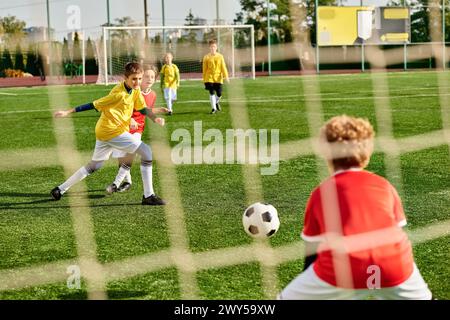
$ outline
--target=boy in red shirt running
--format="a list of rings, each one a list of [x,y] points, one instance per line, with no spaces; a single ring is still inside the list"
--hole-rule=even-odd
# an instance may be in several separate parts
[[[305,242],[305,262],[304,271],[291,282],[279,295],[278,299],[363,299],[371,296],[381,299],[431,299],[432,295],[414,262],[411,245],[406,234],[401,228],[407,224],[401,201],[395,188],[386,179],[362,169],[368,165],[373,149],[374,130],[368,121],[343,115],[332,118],[322,128],[320,134],[321,149],[326,159],[332,175],[313,191],[307,203],[302,237]]]

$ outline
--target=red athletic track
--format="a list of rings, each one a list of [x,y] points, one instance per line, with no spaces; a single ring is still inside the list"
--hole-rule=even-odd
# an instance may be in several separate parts
[[[10,78],[0,78],[0,88],[11,87],[23,87],[38,86],[68,84],[82,84],[82,76],[72,78],[70,77],[60,77],[59,79],[56,77],[47,77],[45,81],[41,81],[40,77],[32,77]],[[86,83],[96,83],[98,75],[90,75],[86,77]]]

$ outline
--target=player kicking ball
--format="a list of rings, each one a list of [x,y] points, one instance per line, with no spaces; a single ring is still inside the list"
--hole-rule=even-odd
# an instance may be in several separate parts
[[[393,300],[430,300],[432,295],[414,262],[411,244],[402,228],[407,224],[401,201],[396,189],[385,179],[364,169],[368,164],[373,151],[374,130],[367,120],[343,115],[332,118],[321,129],[320,140],[323,153],[327,161],[331,176],[313,191],[306,206],[302,237],[305,241],[305,260],[304,271],[293,280],[279,295],[279,299],[294,300],[365,299],[370,297]]]
[[[141,93],[140,86],[143,75],[143,68],[139,63],[131,62],[126,64],[124,72],[125,80],[114,87],[108,95],[93,102],[65,111],[59,111],[55,113],[55,117],[64,117],[71,113],[94,109],[101,112],[101,116],[97,122],[95,130],[96,138],[96,143],[92,159],[87,165],[82,167],[63,183],[50,191],[51,195],[54,200],[60,200],[63,194],[67,192],[71,187],[102,167],[104,161],[108,160],[111,154],[115,149],[123,151],[130,154],[136,153],[141,156],[141,166],[140,166],[144,192],[142,200],[142,205],[164,205],[167,203],[154,193],[152,179],[152,152],[150,147],[138,139],[129,132],[130,121],[134,109],[138,111],[155,121],[156,117],[153,113],[149,112],[146,107],[144,98]]]
[[[222,86],[224,78],[229,83],[228,73],[226,65],[224,59],[223,55],[217,52],[218,48],[216,40],[209,40],[209,46],[210,52],[204,56],[202,64],[202,69],[203,79],[205,90],[208,90],[210,95],[211,114],[215,114],[217,111],[221,111],[220,103],[220,99],[222,95]]]
[[[119,165],[119,169],[115,179],[105,190],[109,194],[127,191],[131,188],[132,182],[130,170],[136,154],[129,154],[120,150],[114,150],[112,153],[112,157],[118,159]],[[156,114],[161,113],[167,113],[169,109],[163,108],[158,108],[154,107],[157,97],[155,92],[151,88],[155,82],[158,72],[157,68],[152,65],[144,65],[143,68],[144,72],[142,81],[140,87],[141,93],[144,98],[147,108],[149,108],[148,112]],[[145,128],[145,120],[146,116],[139,111],[133,110],[130,126],[130,133],[139,140],[141,140],[143,132]],[[154,122],[164,127],[164,118],[155,118]]]

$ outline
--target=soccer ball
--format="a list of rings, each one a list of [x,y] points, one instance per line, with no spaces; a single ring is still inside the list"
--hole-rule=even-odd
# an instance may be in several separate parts
[[[280,223],[278,216],[277,210],[273,206],[269,204],[265,204],[258,202],[249,206],[245,211],[243,215],[243,220],[242,220],[245,232],[251,236],[257,238],[267,238],[273,236],[277,231],[279,227]]]

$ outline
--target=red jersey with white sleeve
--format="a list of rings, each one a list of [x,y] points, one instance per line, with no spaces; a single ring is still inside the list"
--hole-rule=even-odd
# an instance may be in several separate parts
[[[381,287],[392,287],[398,285],[407,280],[412,273],[414,264],[411,245],[406,234],[401,228],[407,224],[400,197],[395,189],[386,179],[367,171],[350,169],[336,173],[325,181],[313,191],[306,206],[304,226],[302,237],[305,241],[312,242],[319,241],[319,252],[316,260],[313,265],[315,272],[320,279],[332,285],[337,286],[335,266],[342,262],[325,243],[325,233],[333,231],[325,229],[340,219],[334,219],[333,215],[340,213],[341,234],[345,237],[343,243],[346,249],[345,259],[350,263],[353,287],[357,289],[367,289],[367,280],[372,274],[369,270],[374,266],[379,267]],[[338,208],[333,208],[334,195],[330,200],[325,198],[326,190],[336,190]],[[332,208],[329,213],[325,217],[324,207]]]
[[[133,134],[137,132],[142,134],[144,130],[145,126],[145,121],[146,115],[144,115],[138,111],[134,110],[133,111],[132,117],[138,124],[138,128],[136,129],[131,129],[130,127],[130,133]],[[156,101],[156,93],[152,90],[147,93],[146,94],[143,90],[141,93],[143,96],[147,107],[149,108],[153,108]]]

